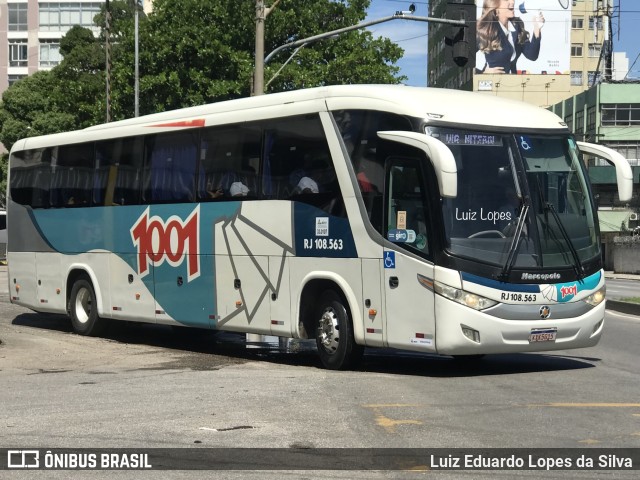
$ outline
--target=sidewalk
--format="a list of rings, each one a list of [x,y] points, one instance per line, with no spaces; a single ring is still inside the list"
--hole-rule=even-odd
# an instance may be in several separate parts
[[[611,271],[605,271],[605,278],[616,279],[632,280],[636,280],[640,281],[640,275],[628,274],[618,274]],[[640,284],[639,286],[639,296],[640,294]]]

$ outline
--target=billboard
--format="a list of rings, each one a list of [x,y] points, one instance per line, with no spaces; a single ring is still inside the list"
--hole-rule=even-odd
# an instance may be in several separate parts
[[[476,73],[541,74],[568,74],[570,70],[571,40],[571,2],[567,0],[477,0],[476,35],[477,40]]]

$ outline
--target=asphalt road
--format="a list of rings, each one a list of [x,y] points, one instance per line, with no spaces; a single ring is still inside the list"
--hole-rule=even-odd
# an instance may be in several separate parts
[[[247,345],[241,335],[176,335],[170,327],[118,323],[104,339],[75,336],[66,317],[36,314],[8,303],[5,295],[0,298],[0,448],[163,448],[167,447],[340,448],[434,448],[441,447],[554,448],[640,448],[640,318],[608,310],[604,338],[597,347],[566,352],[489,356],[479,363],[462,365],[448,358],[380,350],[368,351],[360,371],[336,372],[321,369],[312,345],[294,342],[285,352],[273,344]],[[637,478],[637,471],[596,472],[574,471],[467,471],[442,473],[394,471],[345,472],[329,471],[195,472],[78,472],[60,471],[0,472],[2,478],[116,478],[335,478]]]
[[[640,297],[640,281],[633,280],[613,279],[606,279],[607,294],[607,298],[613,299],[617,299],[633,297]]]

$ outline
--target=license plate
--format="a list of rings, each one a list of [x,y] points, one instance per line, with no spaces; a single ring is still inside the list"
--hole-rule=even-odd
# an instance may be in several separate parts
[[[547,342],[556,340],[557,332],[557,327],[552,328],[532,329],[529,336],[529,343],[540,342]]]

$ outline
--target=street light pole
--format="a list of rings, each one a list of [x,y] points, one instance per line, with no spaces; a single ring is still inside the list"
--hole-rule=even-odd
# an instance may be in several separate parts
[[[135,7],[135,41],[134,54],[135,58],[134,77],[134,116],[137,117],[139,116],[139,1],[141,0],[136,0]]]
[[[106,90],[106,123],[110,122],[111,115],[110,114],[111,110],[110,101],[110,72],[111,68],[110,47],[110,15],[109,0],[106,0],[105,9],[105,53],[106,57],[105,59],[106,63],[105,68]]]
[[[253,88],[253,95],[262,95],[264,92],[264,63],[265,65],[264,52],[265,19],[270,14],[280,1],[281,0],[276,0],[274,4],[270,7],[266,7],[263,0],[256,0],[256,25],[255,48],[255,62]]]
[[[264,77],[258,78],[258,63],[260,63],[260,75],[264,75],[264,65],[270,61],[276,54],[285,49],[292,48],[296,48],[347,32],[398,19],[432,23],[439,23],[464,27],[466,23],[464,20],[456,20],[406,15],[413,12],[404,12],[400,11],[393,15],[365,22],[305,38],[279,46],[266,56],[263,60],[259,61],[256,49],[256,65],[254,85],[254,95],[263,93]],[[260,88],[259,93],[255,85],[259,82]],[[258,41],[256,37],[256,46]],[[264,43],[261,47],[264,48]],[[274,79],[272,78],[269,83]]]

